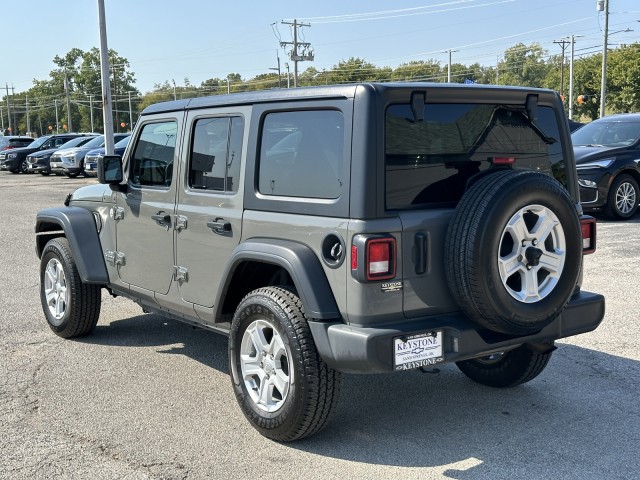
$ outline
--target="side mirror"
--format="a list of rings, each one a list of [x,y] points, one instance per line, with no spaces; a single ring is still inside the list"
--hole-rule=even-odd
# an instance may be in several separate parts
[[[106,155],[104,156],[99,156],[97,164],[97,174],[99,182],[102,184],[116,185],[121,183],[123,179],[123,173],[122,162],[120,156],[114,155]]]

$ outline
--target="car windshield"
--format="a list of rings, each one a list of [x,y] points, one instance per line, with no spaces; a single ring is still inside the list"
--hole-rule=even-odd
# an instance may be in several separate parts
[[[634,121],[605,120],[603,121],[596,120],[584,126],[572,133],[572,141],[574,146],[594,146],[613,147],[628,146],[636,142],[640,137],[640,121]]]
[[[116,145],[113,146],[116,148],[126,148],[126,147],[128,144],[131,137],[129,136],[128,136],[114,144]]]
[[[104,135],[100,135],[100,136],[95,137],[90,141],[89,141],[85,144],[82,146],[89,148],[96,148],[103,147],[104,145]]]
[[[47,136],[42,136],[33,141],[32,143],[28,145],[28,147],[33,148],[38,148],[46,142],[52,136],[48,135],[45,135]]]
[[[59,150],[63,149],[77,147],[81,146],[87,143],[91,140],[95,138],[96,137],[91,136],[88,136],[84,137],[77,137],[70,140],[65,143],[58,148]]]

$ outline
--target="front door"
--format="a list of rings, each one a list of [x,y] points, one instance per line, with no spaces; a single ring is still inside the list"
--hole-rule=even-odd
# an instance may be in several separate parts
[[[186,123],[190,132],[188,147],[184,150],[186,174],[182,176],[184,183],[179,190],[176,214],[176,264],[182,271],[182,277],[177,284],[183,301],[209,308],[213,306],[225,265],[241,238],[243,202],[242,162],[245,139],[245,128],[249,123],[250,108],[246,107],[236,107],[231,109],[216,109],[215,113],[204,114],[196,111],[189,112]]]
[[[117,219],[117,251],[121,258],[119,269],[119,274],[122,281],[136,287],[159,293],[166,294],[169,290],[174,273],[174,216],[176,192],[175,169],[177,170],[178,151],[176,147],[176,140],[180,135],[183,113],[178,113],[145,122],[136,138],[125,168],[127,176],[127,192],[117,196],[117,207],[114,213]]]

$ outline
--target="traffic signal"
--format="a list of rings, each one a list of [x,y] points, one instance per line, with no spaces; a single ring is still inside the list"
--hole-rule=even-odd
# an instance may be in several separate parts
[[[583,104],[587,102],[591,97],[588,95],[580,95],[577,97],[577,101],[579,104]]]

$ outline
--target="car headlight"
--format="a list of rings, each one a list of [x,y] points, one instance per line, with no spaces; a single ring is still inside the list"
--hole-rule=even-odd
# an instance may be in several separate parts
[[[15,153],[9,153],[7,156],[7,158],[16,158],[17,156],[17,154]]]
[[[580,186],[587,188],[596,188],[597,184],[595,181],[584,179],[579,178],[578,182]]]
[[[606,168],[610,166],[615,160],[615,158],[609,158],[607,159],[599,160],[581,164],[579,164],[575,167],[579,170],[581,169],[596,168]]]

